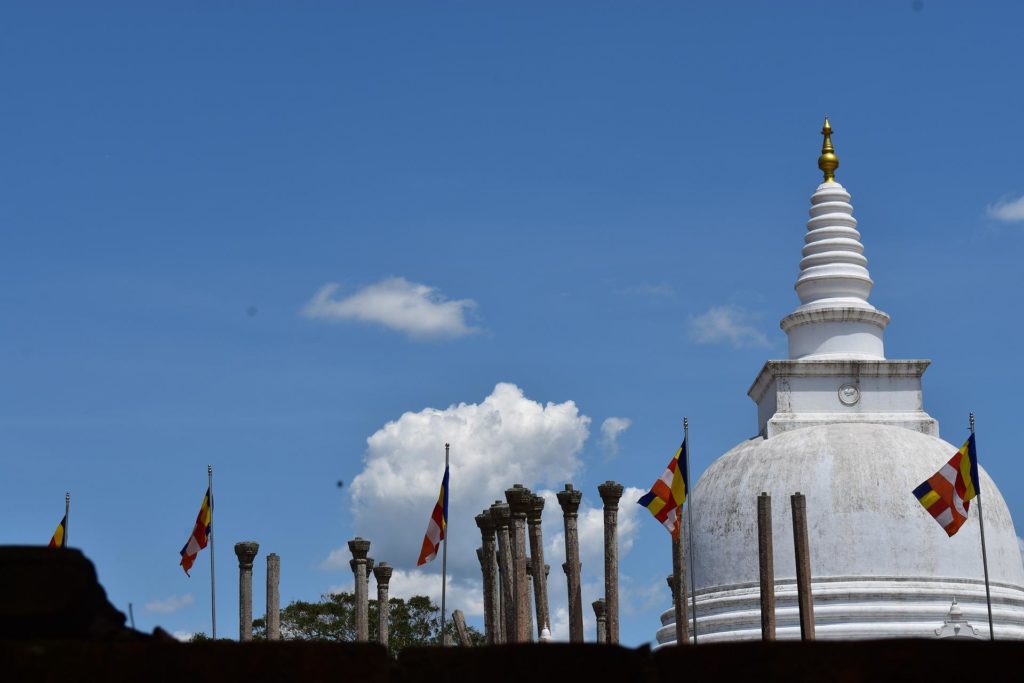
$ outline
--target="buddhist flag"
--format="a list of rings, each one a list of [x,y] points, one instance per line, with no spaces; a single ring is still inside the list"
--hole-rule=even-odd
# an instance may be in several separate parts
[[[648,509],[670,532],[673,538],[678,538],[680,526],[681,509],[686,500],[688,489],[686,478],[687,460],[687,444],[685,438],[665,470],[649,492],[636,502]]]
[[[66,548],[67,513],[58,525],[49,542],[48,547],[55,548]]]
[[[441,541],[445,539],[447,522],[449,470],[446,465],[438,499],[433,510],[423,541],[419,558],[417,564],[419,566],[435,559]]]
[[[914,490],[914,496],[945,530],[949,536],[953,536],[968,518],[969,501],[977,496],[980,487],[974,433],[970,437],[949,461],[935,474]]]
[[[199,551],[207,546],[212,529],[212,500],[209,487],[204,498],[191,535],[187,542],[180,552],[181,558],[180,563],[187,576]]]

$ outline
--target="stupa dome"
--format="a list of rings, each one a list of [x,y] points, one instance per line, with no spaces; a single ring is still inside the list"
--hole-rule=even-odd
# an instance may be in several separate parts
[[[914,498],[911,491],[951,457],[957,447],[940,439],[899,426],[842,423],[800,428],[766,439],[759,437],[740,444],[718,459],[702,476],[693,493],[693,556],[698,605],[698,635],[700,642],[760,638],[756,495],[762,491],[771,493],[779,638],[799,638],[790,494],[801,491],[806,497],[817,638],[933,637],[956,596],[967,619],[987,633],[987,618],[977,510],[972,508],[967,523],[951,539]],[[1024,638],[1024,571],[1010,514],[995,484],[982,469],[980,474],[995,628],[1000,638]],[[667,612],[668,625],[659,630],[659,642],[673,640],[672,611]]]
[[[911,493],[949,460],[967,435],[966,428],[955,446],[939,438],[939,423],[925,412],[921,380],[929,360],[890,360],[885,357],[883,335],[890,317],[867,301],[873,287],[849,192],[834,179],[839,162],[831,141],[832,129],[826,118],[820,166],[825,178],[813,193],[796,289],[801,304],[779,323],[789,340],[789,359],[767,361],[747,393],[757,405],[758,436],[740,444],[714,462],[700,478],[689,498],[693,568],[689,585],[695,588],[698,642],[760,639],[757,497],[762,491],[772,496],[777,637],[800,638],[790,495],[799,492],[805,495],[816,637],[820,639],[936,637],[954,599],[979,633],[989,636],[987,607],[977,500],[971,503],[967,522],[951,538]],[[994,482],[979,468],[992,604],[993,630],[997,639],[1024,639],[1024,566],[1011,516]],[[674,613],[671,609],[663,613],[658,643],[674,642]],[[984,435],[979,438],[980,461],[984,463]]]

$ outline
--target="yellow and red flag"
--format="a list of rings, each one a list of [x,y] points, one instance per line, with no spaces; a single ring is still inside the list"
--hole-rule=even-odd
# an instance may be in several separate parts
[[[953,536],[967,520],[970,500],[977,496],[980,488],[975,441],[973,432],[970,437],[949,461],[935,474],[916,488],[913,493],[921,504],[943,528],[949,536]]]
[[[180,552],[181,556],[180,564],[187,576],[199,551],[207,546],[212,529],[212,500],[209,487],[204,498],[191,535],[187,542]]]
[[[66,548],[67,513],[58,525],[49,542],[48,547],[55,548]]]
[[[682,507],[686,500],[688,489],[686,478],[687,456],[687,444],[685,438],[665,470],[649,492],[640,498],[637,502],[648,509],[658,521],[662,523],[674,538],[678,539]]]
[[[448,466],[446,465],[439,496],[432,513],[423,541],[419,558],[417,564],[419,566],[435,559],[440,543],[445,539],[448,507],[448,494],[449,472]]]

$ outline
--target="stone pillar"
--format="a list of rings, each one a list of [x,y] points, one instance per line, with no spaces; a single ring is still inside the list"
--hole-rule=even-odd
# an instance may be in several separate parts
[[[478,551],[478,559],[480,560],[483,577],[483,592],[485,633],[487,645],[500,643],[500,628],[498,624],[498,607],[495,603],[498,595],[498,571],[496,559],[496,541],[495,537],[496,525],[492,516],[486,511],[474,517],[482,537],[482,546]]]
[[[805,497],[798,491],[791,498],[793,525],[798,600],[801,635],[801,640],[815,640],[815,627],[811,586],[811,574]]]
[[[268,640],[280,640],[280,608],[279,595],[280,573],[280,560],[278,554],[272,553],[267,555],[267,573],[266,577],[267,585],[266,608],[266,631]]]
[[[550,623],[548,607],[547,582],[546,574],[543,570],[544,566],[543,543],[541,524],[542,514],[545,502],[544,497],[537,495],[532,495],[530,501],[530,505],[527,512],[527,517],[531,558],[533,571],[533,586],[537,620],[537,633],[538,639],[542,629]]]
[[[381,562],[373,568],[373,574],[377,583],[378,627],[378,642],[386,648],[389,640],[389,582],[394,569],[386,562]]]
[[[457,609],[453,611],[453,620],[460,645],[463,647],[470,647],[472,644],[465,621],[464,613],[460,610]]]
[[[526,563],[527,585],[527,596],[533,595],[534,586],[536,586],[536,582],[533,570],[533,565],[530,557],[526,557]],[[534,623],[534,613],[533,604],[528,596],[527,603],[527,613],[528,615],[526,631],[528,635],[528,641],[533,641]]]
[[[239,616],[240,620],[239,633],[239,641],[252,641],[252,574],[253,562],[259,548],[258,542],[240,542],[235,544],[234,548],[239,564]]]
[[[517,484],[504,492],[511,511],[512,523],[511,527],[514,565],[513,576],[515,640],[510,642],[528,642],[531,636],[528,623],[530,604],[530,598],[526,570],[526,517],[532,495],[530,491],[521,484]]]
[[[370,546],[370,541],[357,537],[348,542],[348,546],[353,556],[351,564],[355,576],[354,587],[356,631],[356,641],[366,643],[369,639],[368,616],[368,567],[367,556]]]
[[[685,556],[682,543],[684,529],[680,523],[680,532],[677,537],[672,539],[672,557],[673,575],[669,577],[672,593],[675,623],[676,645],[689,645],[689,616],[688,593],[687,589]]]
[[[758,536],[761,622],[762,640],[767,641],[774,641],[776,637],[776,615],[774,585],[772,525],[771,498],[766,492],[762,492],[757,498],[758,522]]]
[[[512,555],[510,532],[511,513],[508,505],[497,500],[490,508],[490,512],[495,523],[498,548],[498,561],[501,590],[500,610],[503,618],[499,623],[501,627],[501,643],[515,642],[514,615],[514,601]]]
[[[606,603],[604,599],[600,599],[592,603],[596,620],[596,635],[598,643],[607,643]]]
[[[605,588],[606,614],[608,634],[607,641],[610,645],[619,643],[618,574],[617,541],[617,521],[618,503],[624,489],[622,485],[612,481],[607,481],[597,488],[604,504],[604,537],[605,559]]]
[[[572,484],[566,484],[564,490],[557,493],[557,498],[562,509],[564,522],[566,563],[563,567],[566,573],[568,600],[569,633],[571,642],[584,642],[583,624],[583,613],[581,593],[578,529],[578,510],[582,496],[582,492],[574,489]]]

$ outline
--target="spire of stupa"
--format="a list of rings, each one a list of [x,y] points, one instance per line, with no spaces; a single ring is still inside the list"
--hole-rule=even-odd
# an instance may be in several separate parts
[[[795,287],[801,303],[794,312],[782,320],[781,327],[789,335],[790,358],[884,358],[882,332],[890,319],[867,301],[873,287],[851,202],[851,195],[834,179],[839,163],[832,142],[832,128],[827,116],[821,132],[824,138],[818,166],[824,174],[824,180],[813,194],[799,274]]]

